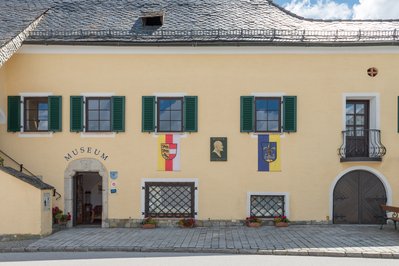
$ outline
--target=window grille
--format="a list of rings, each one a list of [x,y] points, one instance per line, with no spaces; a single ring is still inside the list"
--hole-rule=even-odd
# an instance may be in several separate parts
[[[194,218],[195,214],[194,198],[195,192],[195,186],[193,182],[145,182],[145,211],[144,215],[147,217],[170,218],[190,217]]]
[[[251,195],[250,200],[250,216],[254,216],[262,218],[272,218],[276,216],[281,216],[285,215],[285,209],[284,211],[285,201],[285,197],[281,195],[282,196],[266,195]]]

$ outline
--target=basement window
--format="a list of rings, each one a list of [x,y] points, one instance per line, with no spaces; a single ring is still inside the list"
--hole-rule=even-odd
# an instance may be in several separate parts
[[[148,27],[161,26],[163,25],[163,15],[156,15],[154,16],[146,16],[142,17],[142,22],[144,27]]]

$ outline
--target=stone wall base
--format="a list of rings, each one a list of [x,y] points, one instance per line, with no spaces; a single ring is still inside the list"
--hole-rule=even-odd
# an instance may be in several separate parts
[[[245,220],[196,220],[196,227],[220,227],[241,226],[245,225]],[[105,227],[114,228],[137,228],[141,227],[142,219],[108,219],[103,223]],[[158,227],[168,228],[179,227],[178,224],[179,219],[156,219]],[[307,221],[293,221],[289,224],[300,225],[325,225],[332,224],[332,221],[322,221],[311,220]],[[263,220],[263,225],[270,225],[270,226],[274,225],[273,220]]]

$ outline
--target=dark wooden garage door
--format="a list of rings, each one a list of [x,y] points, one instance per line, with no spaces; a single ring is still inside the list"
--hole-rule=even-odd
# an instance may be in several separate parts
[[[378,224],[382,222],[383,213],[380,207],[381,204],[386,204],[386,192],[384,186],[377,176],[369,172],[359,170],[350,172],[343,176],[336,184],[333,195],[333,222],[336,224]]]

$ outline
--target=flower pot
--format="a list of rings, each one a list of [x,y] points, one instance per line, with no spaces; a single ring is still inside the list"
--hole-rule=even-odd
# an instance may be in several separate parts
[[[57,220],[57,224],[60,225],[66,225],[67,223],[67,221],[65,221]]]
[[[144,229],[154,229],[156,226],[156,224],[143,224],[142,227]]]
[[[183,225],[179,224],[179,227],[182,228],[193,228],[196,226],[194,224],[190,225]]]
[[[251,222],[247,223],[247,226],[250,227],[256,228],[261,226],[261,223]]]
[[[285,222],[279,222],[274,224],[276,225],[274,226],[279,227],[288,227],[289,224]]]

